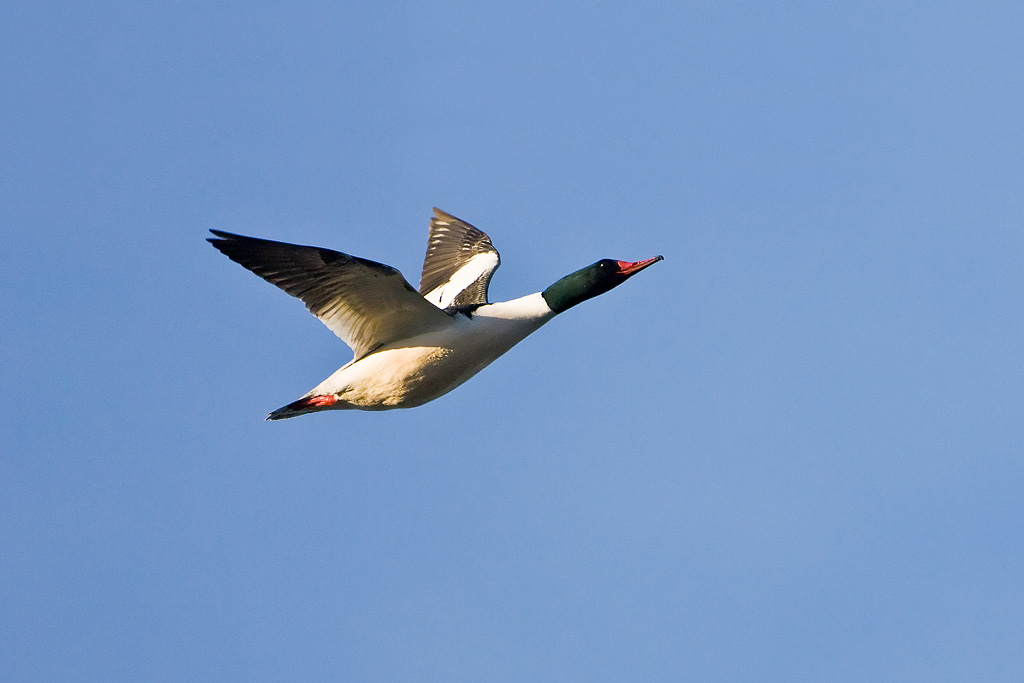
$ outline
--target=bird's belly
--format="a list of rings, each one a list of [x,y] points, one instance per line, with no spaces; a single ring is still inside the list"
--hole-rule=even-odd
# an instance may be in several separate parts
[[[345,388],[340,395],[341,399],[357,408],[381,410],[419,406],[452,390],[471,376],[462,372],[454,350],[444,347],[408,347],[378,351],[350,366]]]
[[[498,356],[485,357],[439,346],[421,346],[380,350],[344,368],[318,387],[317,393],[337,393],[340,399],[354,408],[369,410],[382,410],[417,407],[447,393],[469,379]]]
[[[334,393],[348,407],[366,410],[382,410],[416,407],[446,394],[472,377],[509,349],[540,324],[511,327],[515,334],[491,335],[471,334],[452,339],[429,336],[404,342],[401,346],[381,349],[341,369],[315,389],[314,393]]]

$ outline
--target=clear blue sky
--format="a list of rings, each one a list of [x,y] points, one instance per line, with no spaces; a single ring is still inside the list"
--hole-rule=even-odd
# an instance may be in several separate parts
[[[1024,673],[1024,229],[1024,6],[1017,2],[886,2],[579,2],[8,3],[0,12],[0,287],[0,679],[12,681],[1019,681]],[[328,247],[392,264],[416,281],[434,204],[487,230],[504,258],[490,292],[498,300],[529,293],[598,258],[667,258],[629,283],[558,318],[453,394],[411,412],[326,414],[267,424],[264,414],[296,398],[348,359],[349,351],[296,301],[227,260],[204,241],[208,227]]]

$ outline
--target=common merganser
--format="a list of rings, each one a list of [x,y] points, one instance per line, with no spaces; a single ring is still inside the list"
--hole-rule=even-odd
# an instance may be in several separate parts
[[[419,290],[414,289],[394,267],[327,249],[278,242],[214,230],[209,242],[229,258],[304,302],[309,310],[354,351],[354,358],[301,398],[268,414],[267,420],[284,419],[315,412],[346,409],[381,410],[416,407],[432,401],[459,386],[556,315],[588,299],[608,291],[664,257],[659,256],[636,262],[604,259],[564,277],[541,292],[504,302],[488,303],[487,287],[501,260],[485,232],[434,207]]]

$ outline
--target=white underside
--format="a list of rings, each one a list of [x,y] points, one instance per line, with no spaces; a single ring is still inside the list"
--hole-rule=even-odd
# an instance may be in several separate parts
[[[416,407],[441,396],[462,384],[541,326],[555,315],[538,293],[510,301],[482,306],[474,311],[471,318],[457,314],[447,329],[428,333],[390,344],[341,368],[306,395],[336,395],[340,400],[329,409],[345,409],[382,410]]]

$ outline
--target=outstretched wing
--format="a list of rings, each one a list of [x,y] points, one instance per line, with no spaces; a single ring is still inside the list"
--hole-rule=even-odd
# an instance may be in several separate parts
[[[360,358],[378,346],[451,325],[451,318],[417,293],[396,268],[328,249],[290,244],[211,230],[217,236],[208,240],[229,258],[304,302],[309,310],[333,332],[352,348],[356,358]]]
[[[487,235],[473,226],[434,207],[434,216],[431,220],[428,246],[419,287],[419,291],[429,302],[442,309],[463,307],[487,303],[487,290],[491,277],[500,264],[500,257]]]

